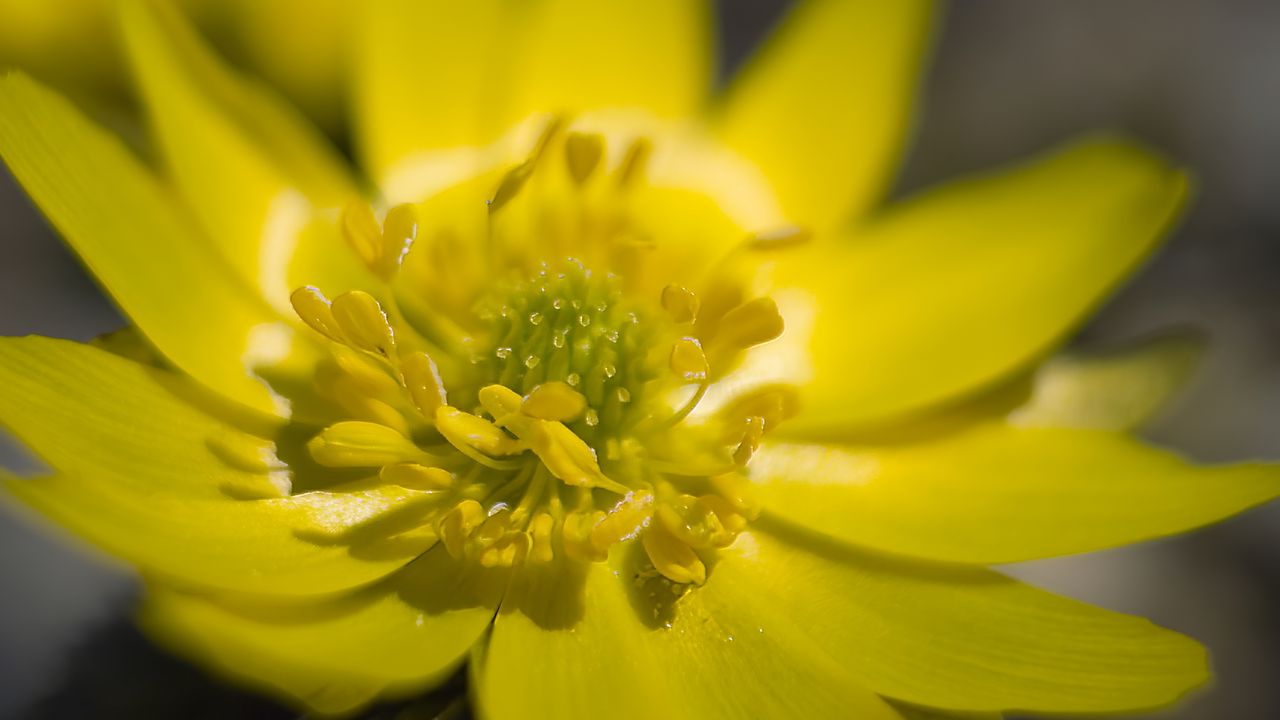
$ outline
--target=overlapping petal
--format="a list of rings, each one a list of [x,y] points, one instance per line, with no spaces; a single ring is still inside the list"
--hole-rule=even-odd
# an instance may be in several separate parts
[[[326,714],[348,712],[378,697],[407,695],[444,679],[460,665],[492,619],[503,577],[481,575],[451,560],[439,547],[377,585],[335,599],[297,600],[270,602],[231,597],[198,596],[152,585],[140,613],[140,622],[156,637],[180,653],[209,664],[225,674]]]
[[[1155,626],[1144,619],[1117,614],[1040,591],[987,570],[896,563],[878,559],[774,523],[762,523],[760,531],[742,536],[717,564],[702,592],[718,607],[717,622],[730,623],[740,608],[768,608],[758,622],[765,636],[776,628],[787,628],[800,638],[787,643],[842,667],[864,687],[882,695],[913,704],[962,711],[991,712],[1012,709],[1061,713],[1122,712],[1166,705],[1208,677],[1204,650],[1190,639]]]
[[[1119,434],[1091,429],[1024,428],[990,423],[936,440],[878,447],[849,447],[781,444],[763,447],[752,463],[768,511],[817,531],[881,551],[945,561],[981,564],[1003,563],[1097,550],[1177,533],[1217,521],[1280,495],[1280,467],[1254,464],[1203,468]]]
[[[294,366],[306,366],[312,348],[299,340],[281,318],[254,295],[218,254],[205,244],[178,202],[113,136],[89,122],[64,99],[16,73],[0,80],[0,154],[23,186],[122,309],[166,358],[214,391],[266,413],[280,410],[279,403],[253,372],[255,368],[288,374]]]
[[[434,541],[429,535],[404,539],[356,536],[345,542],[316,543],[299,535],[315,527],[314,514],[306,505],[269,499],[280,494],[278,475],[234,467],[226,460],[240,442],[252,445],[252,439],[195,408],[194,403],[209,402],[202,392],[177,375],[145,366],[79,343],[34,337],[0,340],[0,422],[57,472],[54,476],[8,481],[5,489],[47,516],[149,572],[193,586],[257,593],[304,595],[331,592],[368,583],[402,566]],[[264,499],[242,499],[250,494]]]
[[[610,564],[525,570],[504,601],[476,672],[478,699],[487,716],[499,720],[527,717],[533,711],[546,717],[705,718],[859,717],[868,720],[901,720],[901,714],[859,684],[844,665],[803,638],[794,623],[770,607],[763,596],[724,595],[714,583],[683,595],[658,575],[637,576],[637,566],[626,555],[640,551],[633,542],[617,551]]]
[[[208,236],[250,287],[258,289],[273,307],[287,314],[289,292],[303,284],[356,287],[366,281],[340,238],[332,218],[316,217],[317,210],[338,208],[358,193],[336,153],[309,123],[265,88],[235,75],[206,47],[173,7],[146,0],[118,4],[124,43],[167,168]]]
[[[803,415],[790,425],[788,432],[836,432],[907,414],[979,390],[1018,370],[1064,338],[1149,253],[1182,204],[1187,189],[1184,176],[1147,152],[1120,141],[1094,138],[1013,168],[930,191],[892,210],[843,244],[819,246],[779,262],[777,299],[790,326],[779,342],[803,347],[808,363],[785,367],[791,382],[802,382]]]
[[[928,0],[805,0],[797,4],[772,37],[731,86],[718,120],[720,135],[728,145],[756,163],[771,180],[780,199],[793,220],[822,232],[867,210],[887,188],[906,139],[917,84],[932,21],[932,3]]]

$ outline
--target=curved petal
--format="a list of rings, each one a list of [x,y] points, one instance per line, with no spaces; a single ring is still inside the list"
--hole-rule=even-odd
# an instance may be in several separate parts
[[[466,146],[481,146],[496,139],[516,119],[505,106],[506,68],[515,61],[515,40],[521,33],[512,4],[500,0],[473,0],[461,3],[444,0],[375,0],[362,4],[359,33],[354,50],[354,117],[357,149],[370,176],[381,186],[408,160],[437,151]]]
[[[1196,642],[1139,618],[1117,614],[1053,595],[986,570],[892,563],[774,525],[767,531],[744,534],[712,570],[703,592],[721,595],[727,608],[744,602],[769,607],[778,617],[791,618],[802,634],[865,686],[882,695],[918,705],[981,712],[1008,710],[1062,713],[1119,712],[1164,706],[1207,678],[1205,652]]]
[[[201,41],[176,10],[164,3],[148,1],[118,3],[125,47],[168,169],[204,230],[250,287],[259,288],[272,306],[289,316],[288,294],[304,283],[329,287],[361,287],[368,283],[331,220],[318,220],[315,210],[340,207],[358,192],[341,163],[319,132],[267,90],[234,75]]]
[[[7,480],[3,488],[29,505],[100,546],[150,571],[191,585],[253,593],[304,595],[332,592],[368,583],[401,567],[435,541],[433,537],[395,537],[356,535],[317,543],[303,538],[319,524],[313,508],[278,498],[289,479],[267,465],[256,471],[234,467],[225,457],[242,443],[261,454],[263,446],[187,404],[200,393],[182,378],[85,345],[36,337],[0,340],[0,422],[57,472],[53,477]],[[362,496],[344,498],[361,505]]]
[[[797,5],[760,53],[732,84],[717,124],[724,141],[760,166],[774,182],[776,191],[793,220],[823,231],[868,209],[885,191],[906,140],[916,88],[931,28],[933,3],[928,0],[805,0]]]
[[[442,549],[435,550],[378,584],[338,599],[268,602],[194,595],[152,584],[138,617],[145,630],[178,653],[212,667],[225,674],[323,714],[348,713],[380,697],[412,695],[449,677],[491,622],[497,603],[497,585],[452,561]]]
[[[1150,252],[1183,203],[1187,189],[1184,175],[1134,146],[1110,139],[1085,141],[1015,168],[931,191],[899,207],[844,244],[813,247],[779,261],[776,298],[790,327],[778,343],[806,348],[809,367],[790,367],[791,381],[802,380],[802,415],[787,425],[786,432],[834,431],[903,415],[986,387],[1031,361],[1073,329]]]
[[[540,0],[532,11],[521,55],[511,68],[516,111],[521,114],[536,112],[579,112],[602,108],[636,108],[661,117],[691,117],[704,103],[711,84],[715,60],[712,33],[713,7],[707,0],[620,0],[604,3],[593,0]]]
[[[514,584],[502,606],[478,668],[477,698],[487,717],[499,720],[529,717],[708,718],[856,717],[867,720],[902,720],[896,710],[857,684],[840,664],[798,635],[794,624],[751,596],[728,598],[707,588],[694,589],[681,598],[668,583],[656,577],[638,577],[629,556],[639,551],[632,545],[616,551],[612,563],[528,572]]]
[[[1218,521],[1280,495],[1280,466],[1254,464],[1201,468],[1130,438],[1109,432],[1083,429],[1022,428],[990,423],[937,441],[875,448],[844,448],[813,445],[773,445],[761,448],[751,465],[769,511],[810,529],[880,551],[942,561],[981,564],[1006,563],[1102,549],[1173,534]]]
[[[1135,429],[1153,417],[1186,382],[1205,348],[1199,337],[1185,334],[1168,334],[1148,339],[1131,347],[1089,354],[1073,353],[1052,358],[1037,370],[1028,401],[1009,414],[1010,423],[1026,427],[1078,427],[1121,431]]]
[[[277,401],[252,370],[256,367],[283,369],[308,364],[313,347],[298,341],[281,318],[249,291],[232,270],[194,233],[189,220],[151,174],[112,136],[89,122],[65,100],[19,74],[0,79],[0,154],[29,194],[125,312],[165,357],[207,386],[232,399],[267,413],[279,410]]]

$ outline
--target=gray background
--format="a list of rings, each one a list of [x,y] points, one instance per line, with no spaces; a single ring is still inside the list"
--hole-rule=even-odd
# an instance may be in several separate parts
[[[1206,461],[1280,456],[1280,181],[1280,4],[1271,0],[1117,0],[1105,3],[1074,0],[965,0],[949,9],[925,87],[922,121],[900,192],[1012,159],[1092,128],[1120,129],[1141,138],[1190,166],[1199,178],[1195,207],[1166,250],[1087,327],[1078,342],[1104,346],[1169,326],[1193,326],[1210,334],[1212,347],[1194,383],[1149,433],[1152,439]],[[1219,681],[1168,717],[1253,720],[1280,716],[1280,506],[1186,538],[1017,568],[1015,572],[1054,589],[1120,610],[1140,613],[1203,640],[1213,651]],[[0,510],[0,717],[77,717],[75,698],[118,691],[121,676],[146,688],[145,675],[165,663],[120,624],[135,590],[130,573],[5,510]],[[118,317],[5,174],[0,176],[0,335],[33,333],[83,339],[118,326]],[[723,21],[727,64],[739,60],[779,10],[780,1],[729,1]],[[248,701],[221,701],[208,706],[238,716],[272,712]],[[0,461],[21,465],[21,452],[0,440]],[[104,675],[114,665],[120,677]]]

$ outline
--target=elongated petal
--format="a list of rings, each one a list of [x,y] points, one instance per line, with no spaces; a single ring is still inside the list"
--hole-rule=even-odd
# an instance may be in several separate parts
[[[1180,389],[1191,373],[1204,346],[1196,336],[1173,334],[1152,338],[1132,347],[1091,354],[1077,353],[1053,358],[1036,372],[1030,399],[1010,414],[1010,421],[1017,425],[1031,427],[1086,427],[1115,430],[1129,430],[1139,427],[1159,411],[1166,401]]]
[[[1056,596],[989,571],[893,563],[776,527],[744,536],[721,559],[700,591],[717,597],[727,618],[738,606],[768,607],[772,617],[762,622],[763,634],[790,623],[820,653],[841,665],[865,687],[885,696],[919,705],[979,712],[1010,710],[1063,713],[1118,712],[1164,706],[1207,678],[1205,651],[1194,641],[1135,617],[1121,615]]]
[[[339,207],[357,193],[336,155],[314,128],[270,92],[235,75],[209,50],[175,10],[163,3],[146,1],[118,3],[126,49],[169,171],[208,235],[250,286],[259,289],[274,307],[288,313],[288,293],[300,285],[351,287],[360,282],[359,263],[353,261],[332,222],[320,222],[314,210]]]
[[[749,595],[729,598],[708,588],[694,589],[682,597],[661,577],[638,578],[632,557],[638,550],[635,542],[614,552],[613,565],[599,564],[523,577],[504,601],[478,671],[478,699],[487,716],[499,720],[527,717],[532,712],[545,717],[688,718],[726,717],[733,718],[853,717],[869,720],[902,720],[895,710],[858,684],[845,668],[798,635],[795,625]]]
[[[1127,437],[1098,430],[1026,428],[990,424],[934,442],[862,449],[803,445],[765,446],[753,459],[752,468],[762,484],[762,500],[771,512],[807,527],[876,550],[938,560],[980,564],[1012,562],[1101,549],[1168,535],[1218,521],[1280,495],[1280,466],[1253,464],[1201,468]]]
[[[147,367],[86,345],[42,338],[0,340],[0,422],[57,472],[53,477],[6,481],[6,491],[103,548],[152,572],[195,586],[247,592],[296,595],[330,592],[368,583],[400,567],[432,543],[433,538],[383,539],[358,535],[317,544],[300,536],[316,534],[318,521],[312,506],[279,499],[289,480],[267,467],[258,472],[234,467],[224,459],[233,443],[253,444],[251,439],[191,407],[183,399],[201,400],[199,390],[172,373]],[[359,495],[348,498],[354,511],[368,503]],[[250,494],[262,500],[235,499]]]
[[[497,602],[492,581],[454,563],[441,548],[431,552],[382,582],[353,594],[330,600],[266,602],[192,595],[152,585],[139,615],[143,627],[175,651],[216,668],[220,672],[323,714],[347,713],[379,697],[408,695],[445,679],[463,661],[472,645],[490,624]]]
[[[508,79],[503,72],[513,60],[520,27],[512,7],[502,0],[475,0],[460,3],[447,0],[376,0],[362,4],[363,18],[355,48],[354,100],[357,148],[370,175],[381,184],[393,170],[415,156],[448,148],[482,145],[497,138],[515,118],[504,108]]]
[[[806,0],[798,4],[760,53],[732,84],[720,120],[720,134],[729,145],[757,163],[772,180],[792,220],[822,231],[869,208],[886,188],[905,141],[918,78],[931,25],[932,3],[927,0]]]
[[[663,117],[689,117],[705,103],[714,68],[711,3],[704,0],[619,0],[605,3],[588,0],[541,0],[533,11],[525,41],[525,52],[511,69],[515,74],[516,109],[525,112],[579,112],[603,108],[639,109]]]
[[[1065,337],[1151,250],[1182,204],[1186,190],[1185,176],[1143,151],[1119,141],[1101,139],[1080,143],[1012,169],[941,188],[910,201],[840,247],[819,246],[780,263],[776,297],[791,327],[779,342],[807,348],[810,366],[789,369],[808,382],[802,394],[803,416],[788,426],[793,431],[852,427],[906,413],[977,390],[1018,369]]]
[[[293,353],[301,362],[310,348],[297,342],[288,326],[250,291],[212,249],[206,246],[174,200],[116,139],[86,120],[67,101],[16,73],[0,80],[0,153],[22,185],[129,317],[170,361],[209,387],[250,407],[273,413],[278,408],[267,388],[251,372],[254,367],[281,364]]]

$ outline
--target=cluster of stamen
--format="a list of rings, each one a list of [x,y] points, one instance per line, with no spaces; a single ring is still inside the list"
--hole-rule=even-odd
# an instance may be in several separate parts
[[[388,288],[380,298],[356,289],[328,299],[315,287],[300,288],[291,297],[299,318],[329,341],[329,355],[316,373],[315,386],[342,419],[323,428],[307,444],[312,460],[329,468],[366,468],[379,484],[413,493],[422,502],[418,532],[432,532],[452,557],[492,568],[566,560],[602,562],[617,543],[638,538],[655,574],[679,585],[705,581],[707,554],[731,544],[757,511],[744,470],[763,435],[794,410],[785,390],[756,391],[702,417],[693,412],[717,378],[747,348],[774,339],[783,329],[776,305],[768,298],[721,292],[710,282],[713,303],[683,285],[670,284],[655,297],[634,295],[609,269],[555,254],[565,243],[548,243],[546,257],[529,273],[523,258],[494,267],[518,271],[498,274],[456,326],[469,330],[447,348],[399,310],[394,280],[419,231],[411,207],[390,208],[381,224],[368,206],[356,203],[344,213],[342,225],[349,244]],[[543,138],[533,156],[502,178],[489,202],[490,216],[499,213],[529,184],[552,147],[563,149],[563,172],[580,188],[602,173],[603,141],[597,136],[564,133],[557,126]],[[634,143],[609,180],[619,188],[637,182],[648,144]]]

